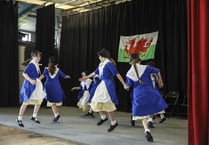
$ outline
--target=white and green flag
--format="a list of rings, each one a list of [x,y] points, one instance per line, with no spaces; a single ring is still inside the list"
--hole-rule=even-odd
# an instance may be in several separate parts
[[[158,36],[158,32],[159,31],[155,32],[143,34],[128,36],[120,36],[119,48],[118,55],[118,62],[129,62],[129,56],[134,53],[140,54],[139,55],[140,59],[143,60],[154,59],[155,54],[155,50],[157,42]]]

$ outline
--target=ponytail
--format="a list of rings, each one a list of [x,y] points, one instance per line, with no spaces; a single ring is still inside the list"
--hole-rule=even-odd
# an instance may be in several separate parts
[[[52,63],[49,63],[48,66],[48,70],[51,75],[53,75],[54,74],[56,70],[56,66]]]
[[[113,64],[116,68],[117,66],[117,65],[114,59],[112,58],[108,58]]]
[[[134,69],[135,71],[140,84],[143,85],[144,83],[139,76],[138,70],[136,66],[136,62],[133,63]]]

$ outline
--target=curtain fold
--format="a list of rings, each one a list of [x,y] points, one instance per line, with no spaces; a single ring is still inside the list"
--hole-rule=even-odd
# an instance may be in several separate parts
[[[42,53],[42,58],[41,63],[44,65],[42,66],[47,66],[48,64],[48,60],[49,56],[53,55],[57,58],[57,54],[54,46],[55,40],[55,8],[54,4],[41,8],[37,9],[36,26],[36,49],[40,50]]]
[[[0,4],[0,42],[1,46],[0,47],[1,51],[0,64],[1,68],[0,75],[0,81],[2,84],[0,89],[1,95],[0,94],[1,97],[0,106],[14,106],[18,105],[19,95],[18,96],[19,92],[18,67],[18,29],[17,20],[18,16],[17,9],[17,3],[15,4],[14,5],[12,1],[7,2],[5,1],[1,1]]]
[[[96,53],[99,49],[104,48],[110,50],[112,57],[117,61],[119,42],[120,36],[123,35],[127,36],[131,35],[147,33],[157,31],[159,31],[159,37],[156,49],[155,61],[157,67],[161,70],[165,84],[164,92],[171,90],[179,91],[183,96],[187,91],[187,37],[186,0],[171,0],[167,1],[163,0],[132,0],[132,1],[88,12],[69,16],[63,16],[60,51],[60,66],[72,76],[70,87],[79,84],[78,79],[82,70],[87,70],[92,73],[99,63],[98,57]],[[120,103],[118,107],[121,110],[126,111],[130,109],[129,93],[123,90],[122,85],[116,80],[117,93]],[[117,67],[124,78],[127,71],[130,66],[126,63],[117,63]],[[74,96],[77,94],[69,92],[69,84],[64,84],[64,88],[67,92],[66,96]],[[70,99],[66,101],[68,105],[76,105],[77,100],[71,97]]]
[[[188,132],[189,136],[188,141],[189,145],[209,145],[208,136],[209,138],[209,117],[208,119],[209,113],[209,92],[208,88],[209,84],[209,63],[208,59],[209,49],[209,43],[208,38],[209,30],[208,25],[209,27],[209,20],[208,15],[209,11],[208,7],[209,7],[209,0],[203,0],[199,1],[195,0],[187,0],[188,12],[188,68],[188,101],[189,105],[188,112],[189,116],[188,121]]]

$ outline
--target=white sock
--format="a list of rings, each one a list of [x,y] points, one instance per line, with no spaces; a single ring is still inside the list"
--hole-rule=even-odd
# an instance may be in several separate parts
[[[18,120],[22,120],[23,118],[22,114],[21,116],[20,114],[18,117]]]
[[[106,119],[106,115],[101,115],[101,119],[103,120]]]
[[[150,129],[145,129],[145,133],[148,132],[150,132]]]
[[[160,118],[162,119],[165,118],[164,114],[160,114]]]
[[[111,125],[113,126],[118,122],[115,120],[113,121],[111,121]]]
[[[32,117],[37,118],[37,113],[33,113]]]
[[[58,112],[53,115],[56,117],[60,114]]]
[[[153,120],[154,119],[150,118],[146,121],[148,122],[152,122],[153,124]]]

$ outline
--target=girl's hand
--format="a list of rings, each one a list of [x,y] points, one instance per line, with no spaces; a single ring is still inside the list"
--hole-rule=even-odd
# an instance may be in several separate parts
[[[158,86],[159,88],[163,88],[164,86],[164,84],[162,80],[160,79],[158,82]]]
[[[75,89],[75,87],[71,88],[71,91],[74,91]]]
[[[33,86],[34,85],[36,84],[36,80],[30,80],[30,82]]]
[[[84,81],[88,79],[85,75],[84,77],[80,78],[79,77],[79,81]]]
[[[76,90],[80,90],[80,87],[74,87],[70,90],[72,91]]]
[[[129,90],[129,88],[125,83],[123,86],[125,90]]]
[[[66,74],[65,79],[70,79],[70,77],[71,76],[67,75]]]

